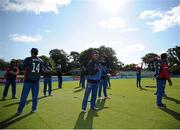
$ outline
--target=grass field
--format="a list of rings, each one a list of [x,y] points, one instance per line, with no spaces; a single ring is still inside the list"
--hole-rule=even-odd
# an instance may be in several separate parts
[[[156,97],[154,93],[156,89],[154,88],[148,88],[144,87],[144,90],[138,90],[135,86],[135,79],[123,79],[111,80],[112,88],[108,89],[108,93],[111,99],[105,100],[97,100],[97,105],[100,109],[97,111],[89,111],[89,103],[88,108],[85,114],[81,113],[81,105],[84,91],[78,87],[78,82],[63,82],[63,89],[56,89],[57,83],[53,83],[53,96],[49,97],[43,97],[43,86],[41,83],[41,89],[39,93],[39,99],[37,113],[31,114],[31,93],[28,98],[27,104],[24,109],[23,114],[18,117],[14,116],[17,110],[19,99],[11,99],[11,89],[9,90],[8,99],[4,101],[0,101],[0,116],[1,128],[17,128],[15,129],[24,128],[40,128],[44,129],[59,128],[66,128],[71,129],[76,128],[80,129],[85,128],[93,128],[98,129],[105,128],[109,129],[114,128],[154,128],[152,129],[161,128],[170,128],[174,129],[180,128],[180,78],[173,78],[173,86],[171,87],[167,85],[166,90],[167,98],[162,101],[167,105],[167,109],[160,109],[156,107],[155,102]],[[142,79],[142,85],[145,86],[145,85],[154,86],[156,82],[151,79]],[[22,88],[22,84],[17,84],[17,97],[20,98]],[[0,96],[1,98],[4,86],[0,85]]]

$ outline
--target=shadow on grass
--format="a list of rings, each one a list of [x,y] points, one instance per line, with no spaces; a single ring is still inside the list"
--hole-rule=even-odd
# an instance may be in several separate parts
[[[175,102],[176,104],[180,104],[180,100],[170,97],[166,95],[164,98],[164,99]]]
[[[76,89],[81,88],[81,86],[78,86],[73,89]]]
[[[18,121],[22,120],[23,119],[32,114],[31,112],[27,114],[22,116],[17,116],[16,114],[12,116],[1,122],[0,123],[0,129],[4,129],[17,122]]]
[[[79,87],[81,88],[76,90],[72,92],[74,92],[74,93],[83,91],[83,88]]]
[[[156,86],[144,86],[147,88],[156,88]]]
[[[21,102],[16,102],[9,104],[4,106],[4,107],[8,107],[19,104]],[[32,99],[30,99],[26,101],[26,105],[30,103],[31,101],[32,103]],[[45,96],[42,96],[38,98],[38,100],[46,98]]]
[[[100,109],[97,111],[93,110],[89,110],[88,112],[86,118],[85,116],[86,114],[84,112],[80,112],[80,113],[77,120],[75,125],[73,129],[93,129],[93,121],[95,117],[98,117],[98,113],[97,112],[105,108],[109,108],[108,107],[104,107],[105,103],[106,100],[98,100],[97,103],[97,107]]]
[[[144,88],[140,88],[140,90],[145,91],[153,92],[155,90],[151,90]]]
[[[63,88],[55,88],[53,89],[51,90],[53,91],[55,91],[61,89]],[[48,90],[47,91],[48,93]]]
[[[107,89],[112,89],[112,87],[107,87]]]
[[[15,100],[11,98],[7,99],[4,100],[2,98],[0,101],[4,101],[11,100]]]
[[[176,120],[180,121],[180,113],[174,111],[168,108],[161,108],[161,110],[169,114],[175,118]]]
[[[77,120],[75,125],[74,128],[75,129],[93,129],[93,119],[98,116],[96,111],[89,110],[86,119],[85,117],[85,113],[83,112],[80,113]]]

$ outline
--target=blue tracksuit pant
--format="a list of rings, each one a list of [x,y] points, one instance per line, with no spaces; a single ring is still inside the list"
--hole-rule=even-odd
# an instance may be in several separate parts
[[[58,77],[58,88],[62,88],[62,84],[63,80],[62,77]]]
[[[46,95],[47,87],[48,85],[48,92],[50,96],[52,92],[52,79],[50,78],[44,78],[44,92],[43,90],[44,94],[45,95]]]
[[[105,79],[103,79],[100,81],[98,93],[98,97],[101,97],[102,86],[103,88],[103,92],[105,97],[107,97],[107,80]]]
[[[83,87],[81,88],[85,88],[85,77],[82,78],[81,76],[80,81],[80,85]]]
[[[166,80],[163,80],[157,79],[157,97],[156,104],[159,106],[163,105],[162,104],[162,98],[164,94],[165,87],[166,83]]]
[[[18,109],[19,114],[20,113],[22,112],[26,102],[26,100],[30,90],[31,90],[32,94],[32,111],[35,111],[37,106],[38,100],[39,86],[39,82],[30,83],[28,82],[24,82],[23,88],[20,101]]]
[[[136,85],[137,87],[141,87],[141,78],[142,77],[138,76],[136,78]]]
[[[97,96],[97,92],[99,84],[100,83],[91,83],[87,82],[87,83],[84,96],[82,104],[82,109],[85,110],[86,110],[88,99],[91,92],[91,102],[90,107],[92,110],[95,106]]]
[[[15,97],[16,93],[16,80],[6,80],[4,89],[3,93],[3,97],[6,97],[8,92],[9,87],[11,84],[12,90],[12,97]]]

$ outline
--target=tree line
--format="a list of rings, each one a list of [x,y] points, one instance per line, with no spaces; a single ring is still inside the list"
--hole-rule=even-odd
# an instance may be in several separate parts
[[[110,47],[100,46],[102,47],[96,48],[90,48],[85,50],[81,52],[71,51],[68,55],[64,50],[60,49],[53,49],[49,51],[49,56],[42,55],[38,57],[42,59],[42,60],[49,63],[55,72],[55,69],[57,65],[57,64],[61,64],[63,73],[67,74],[71,74],[72,71],[77,70],[82,66],[86,67],[91,57],[91,52],[95,50],[99,51],[99,61],[103,60],[104,61],[105,61],[107,66],[112,73],[119,72],[117,71],[124,70],[136,70],[137,66],[135,63],[124,65],[124,63],[118,60],[116,56],[116,52]],[[174,74],[180,74],[180,46],[176,46],[173,48],[169,48],[166,53],[168,54],[168,57],[170,72]],[[146,67],[145,69],[150,71],[154,71],[154,63],[158,54],[152,53],[148,53],[140,59],[145,63]],[[10,62],[6,62],[4,59],[0,58],[0,70],[4,70],[9,66]],[[23,60],[21,59],[13,59],[10,61],[16,61],[20,69],[23,62]]]

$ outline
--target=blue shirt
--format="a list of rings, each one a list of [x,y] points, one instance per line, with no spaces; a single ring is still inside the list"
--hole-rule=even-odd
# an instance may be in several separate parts
[[[102,67],[98,62],[91,60],[88,64],[87,68],[88,74],[88,78],[86,79],[93,80],[100,80],[101,79],[102,71]]]

